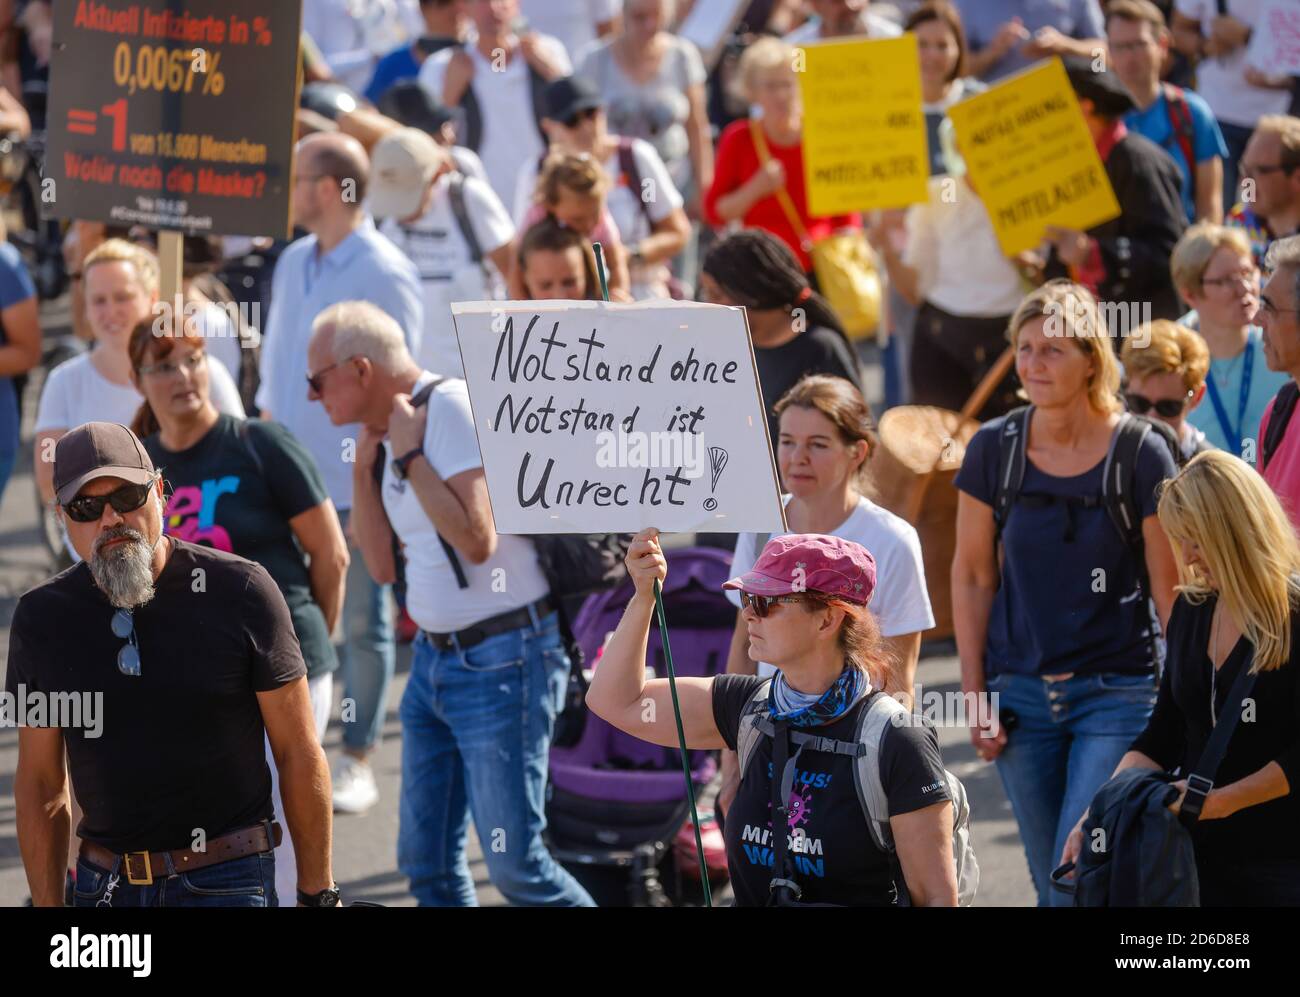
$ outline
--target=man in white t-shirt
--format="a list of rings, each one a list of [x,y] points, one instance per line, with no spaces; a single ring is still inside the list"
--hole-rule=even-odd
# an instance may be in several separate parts
[[[440,378],[415,364],[392,317],[366,302],[346,302],[326,310],[316,320],[307,358],[311,368],[340,367],[317,396],[333,423],[362,423],[353,476],[353,523],[367,568],[380,584],[394,580],[394,533],[404,549],[408,610],[420,629],[401,706],[402,762],[398,863],[420,905],[474,905],[476,896],[465,855],[465,827],[472,815],[493,884],[514,904],[556,906],[592,906],[589,895],[549,854],[541,838],[550,733],[570,669],[548,585],[530,538],[496,534],[465,381]]]
[[[592,82],[574,75],[550,83],[544,91],[545,112],[541,124],[549,139],[551,151],[598,156],[612,183],[605,201],[619,235],[628,248],[632,295],[636,300],[668,296],[668,262],[681,251],[691,233],[683,199],[654,146],[644,140],[623,138],[609,133],[603,98]],[[513,208],[515,223],[520,229],[532,204],[542,155],[521,164],[515,185]]]
[[[506,296],[501,275],[507,271],[515,229],[503,205],[488,185],[456,171],[449,152],[418,128],[402,128],[382,138],[373,149],[369,207],[376,218],[383,219],[379,230],[410,258],[418,270],[424,294],[424,328],[418,360],[421,367],[445,376],[464,377],[450,306],[453,301],[500,300]]]
[[[519,36],[513,30],[519,14],[517,0],[475,0],[470,11],[478,33],[474,44],[449,48],[431,55],[420,68],[419,83],[448,107],[463,107],[467,121],[461,142],[479,154],[494,191],[504,201],[512,195],[519,162],[536,157],[545,149],[536,110],[544,83],[572,73],[572,64],[562,44],[553,37],[532,32]]]
[[[1219,125],[1229,153],[1224,162],[1224,207],[1229,208],[1237,202],[1238,165],[1251,134],[1261,117],[1286,113],[1290,103],[1291,78],[1269,74],[1269,67],[1252,65],[1247,55],[1252,30],[1262,22],[1267,0],[1225,0],[1226,14],[1220,14],[1220,0],[1175,0],[1173,15],[1173,36],[1176,47],[1196,63],[1197,91],[1208,103]]]

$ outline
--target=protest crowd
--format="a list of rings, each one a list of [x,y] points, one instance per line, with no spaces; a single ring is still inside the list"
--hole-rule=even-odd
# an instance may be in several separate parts
[[[517,906],[697,903],[725,886],[736,906],[967,906],[979,880],[965,789],[943,760],[934,724],[960,721],[1009,800],[1038,905],[1300,906],[1300,419],[1300,142],[1300,48],[1285,67],[1265,62],[1273,0],[304,0],[288,237],[185,235],[178,312],[168,311],[159,230],[75,219],[13,232],[0,245],[0,493],[31,469],[50,536],[51,576],[20,596],[9,624],[6,699],[102,693],[103,736],[33,719],[20,727],[13,792],[21,857],[35,906],[338,906],[333,826],[386,803],[398,813],[396,866],[420,906],[476,905],[466,846],[471,821],[493,886]],[[547,476],[566,432],[611,419],[565,381],[610,381],[659,419],[648,358],[614,342],[619,314],[673,325],[692,301],[742,314],[748,343],[727,368],[701,336],[653,358],[706,404],[711,393],[756,386],[757,445],[699,454],[705,482],[774,474],[771,531],[661,533],[649,503],[672,506],[684,476],[646,474],[641,520],[620,533],[505,533],[484,420],[548,427],[517,476],[522,505],[626,493]],[[73,0],[1,0],[0,128],[17,148],[42,149],[54,9]],[[886,131],[826,126],[842,108],[806,99],[832,57],[894,59],[914,50],[920,73]],[[517,302],[537,302],[531,341],[549,343],[537,372],[497,345],[495,361],[530,378],[531,408],[485,408],[466,336],[470,301],[513,317],[501,343],[529,342]],[[401,796],[383,801],[374,768],[402,644],[412,645],[400,706]],[[917,666],[939,649],[960,658],[962,719],[921,714]],[[833,163],[834,141],[920,152]],[[66,296],[72,331],[54,346],[41,307]],[[831,195],[856,185],[909,192],[855,208]],[[679,404],[669,428],[688,438],[710,419]],[[332,724],[342,735],[336,758],[321,747]],[[991,118],[1001,94],[1021,117]]]

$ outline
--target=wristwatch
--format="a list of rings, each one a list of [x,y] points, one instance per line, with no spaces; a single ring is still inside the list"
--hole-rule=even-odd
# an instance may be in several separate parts
[[[418,457],[424,454],[422,446],[414,449],[401,456],[394,459],[391,464],[392,469],[395,475],[401,480],[406,480],[410,464]]]
[[[336,885],[314,894],[304,893],[301,889],[297,889],[297,901],[305,907],[336,907],[339,903],[341,894]]]

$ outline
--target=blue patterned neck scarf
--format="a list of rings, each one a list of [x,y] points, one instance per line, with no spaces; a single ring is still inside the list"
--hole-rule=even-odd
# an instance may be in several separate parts
[[[805,694],[791,688],[782,672],[778,671],[770,687],[767,711],[773,719],[786,721],[796,727],[818,726],[832,722],[845,714],[861,697],[870,691],[870,684],[860,670],[851,666],[846,666],[834,683],[822,694]]]

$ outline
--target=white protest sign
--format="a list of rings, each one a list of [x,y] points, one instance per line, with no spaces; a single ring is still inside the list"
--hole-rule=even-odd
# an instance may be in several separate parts
[[[585,301],[453,302],[452,310],[497,531],[506,534],[633,532],[652,525],[663,532],[782,532],[785,527],[776,471],[744,310],[690,302],[610,303]]]
[[[1272,0],[1265,4],[1251,37],[1247,58],[1250,64],[1269,74],[1300,76],[1300,5],[1293,0]]]

